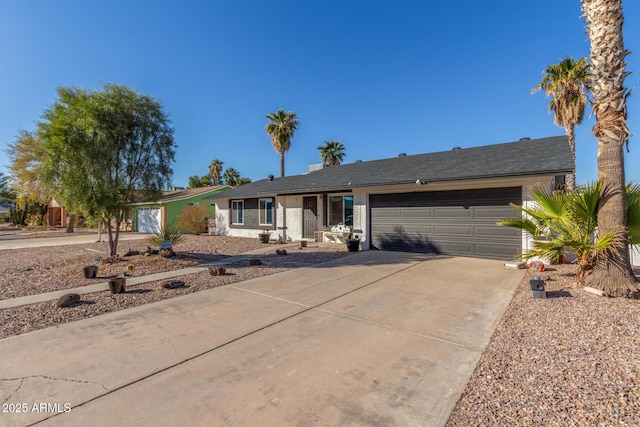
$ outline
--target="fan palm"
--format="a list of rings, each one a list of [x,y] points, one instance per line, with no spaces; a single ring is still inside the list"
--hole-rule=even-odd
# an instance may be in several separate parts
[[[285,168],[284,155],[290,148],[292,139],[299,123],[296,113],[292,112],[293,111],[285,112],[282,108],[276,112],[265,115],[269,122],[266,127],[267,134],[271,136],[271,140],[275,151],[280,154],[280,176],[285,177]]]
[[[598,233],[600,237],[614,229],[628,230],[627,205],[625,187],[624,156],[623,148],[629,141],[630,133],[626,122],[627,118],[626,100],[630,92],[624,86],[624,81],[627,75],[625,58],[629,53],[624,46],[622,29],[624,20],[621,0],[582,0],[582,8],[587,26],[586,31],[589,37],[591,56],[590,60],[592,107],[596,120],[593,132],[598,142],[598,179],[602,180],[610,196],[603,199],[598,208]],[[623,235],[619,242],[617,250],[618,256],[609,255],[598,259],[594,274],[588,278],[588,284],[614,296],[628,296],[640,289],[631,267],[627,236]]]
[[[212,181],[213,179],[213,185],[220,185],[220,181],[223,168],[223,162],[217,159],[215,159],[210,163],[209,168],[209,176],[210,174]]]
[[[324,145],[318,147],[323,164],[331,166],[335,166],[341,164],[342,160],[344,159],[345,153],[344,154],[345,146],[339,141],[325,141]]]
[[[240,178],[240,174],[239,173],[236,169],[231,167],[231,168],[226,169],[223,175],[223,178],[226,184],[232,187],[238,186],[237,185],[238,179]]]
[[[596,237],[598,204],[608,195],[603,182],[599,182],[578,187],[574,192],[556,192],[539,188],[532,189],[533,208],[512,205],[526,214],[527,218],[511,218],[503,220],[498,224],[525,230],[534,237],[533,248],[528,250],[521,256],[525,259],[537,257],[556,262],[566,261],[567,251],[575,255],[578,266],[578,281],[583,284],[586,277],[591,273],[598,257],[610,255],[619,255],[617,245],[624,235],[624,228],[613,229]],[[630,242],[640,242],[640,185],[627,185],[628,199],[632,202],[627,206],[628,216],[631,220],[628,231]]]
[[[533,88],[533,93],[543,89],[546,96],[551,98],[548,108],[549,113],[554,112],[554,123],[565,128],[565,131],[573,158],[575,164],[575,126],[582,123],[587,102],[587,92],[589,88],[589,81],[590,77],[589,66],[585,56],[575,62],[571,57],[567,57],[558,64],[549,65],[544,71],[544,75],[541,82]],[[575,184],[575,173],[570,173],[567,180],[567,191],[573,191]]]

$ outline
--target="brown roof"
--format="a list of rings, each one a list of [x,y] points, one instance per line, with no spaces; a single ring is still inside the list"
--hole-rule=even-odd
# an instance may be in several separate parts
[[[209,186],[205,187],[191,188],[180,190],[166,191],[164,192],[159,202],[152,201],[140,202],[134,204],[164,203],[182,200],[190,198],[196,196],[219,190],[226,188],[232,188],[226,185],[219,185],[215,186]]]

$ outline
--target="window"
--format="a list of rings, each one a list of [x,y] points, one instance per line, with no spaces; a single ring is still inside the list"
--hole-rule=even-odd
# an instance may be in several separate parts
[[[273,225],[273,199],[259,199],[259,225]]]
[[[232,201],[231,210],[231,224],[244,224],[244,201]]]
[[[350,196],[329,196],[328,212],[329,224],[330,226],[341,224],[349,226],[353,226],[353,196],[349,195]]]

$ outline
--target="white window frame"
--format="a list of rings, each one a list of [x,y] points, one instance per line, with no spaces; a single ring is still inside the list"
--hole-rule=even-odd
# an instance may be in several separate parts
[[[232,200],[231,202],[230,223],[234,225],[244,225],[244,200]],[[241,222],[238,218],[238,212],[242,213],[241,214]]]
[[[273,226],[273,206],[274,202],[273,198],[262,198],[258,200],[259,220],[259,225],[264,226]],[[262,203],[266,204],[268,201],[270,206],[269,209],[271,217],[271,221],[269,222],[265,221],[267,220],[266,205],[264,208]]]

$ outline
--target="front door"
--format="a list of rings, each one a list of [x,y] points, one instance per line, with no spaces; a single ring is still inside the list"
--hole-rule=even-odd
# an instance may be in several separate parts
[[[303,238],[308,239],[314,239],[314,233],[317,228],[317,196],[309,196],[303,198],[303,231],[302,229]]]

